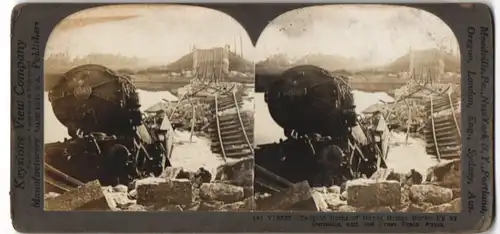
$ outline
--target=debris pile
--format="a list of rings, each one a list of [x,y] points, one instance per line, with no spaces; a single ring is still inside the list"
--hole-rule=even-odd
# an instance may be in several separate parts
[[[311,188],[306,181],[297,183],[283,191],[270,194],[256,195],[256,202],[257,210],[264,211],[299,211],[354,212],[417,212],[432,213],[441,212],[456,213],[461,211],[460,184],[460,161],[456,160],[436,165],[430,168],[425,180],[421,174],[414,170],[406,174],[396,173],[389,169],[382,169],[378,171],[369,179],[359,179],[349,181],[342,186]]]
[[[113,187],[101,187],[98,181],[93,181],[62,195],[51,194],[46,196],[45,209],[62,211],[81,210],[141,211],[248,211],[254,209],[252,182],[253,164],[253,158],[246,158],[239,161],[222,165],[218,168],[215,176],[206,170],[202,168],[196,173],[185,171],[181,168],[169,167],[160,177],[137,180],[129,186],[121,185]]]

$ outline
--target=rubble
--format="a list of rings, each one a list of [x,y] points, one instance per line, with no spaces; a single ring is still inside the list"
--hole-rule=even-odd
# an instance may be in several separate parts
[[[244,191],[242,187],[236,186],[230,184],[220,183],[203,183],[200,187],[200,197],[202,200],[213,201],[221,201],[225,203],[230,203],[242,200],[244,196]]]
[[[357,209],[355,207],[348,205],[343,205],[339,207],[336,211],[337,212],[357,212]]]
[[[431,183],[444,187],[449,188],[461,188],[461,182],[460,177],[461,179],[460,164],[460,159],[456,159],[436,165],[428,169],[427,174],[425,181]]]
[[[343,201],[341,195],[337,194],[325,194],[324,197],[325,201],[328,206],[329,209],[334,210],[338,209],[340,206],[347,205],[347,203],[344,199]]]
[[[397,173],[390,169],[381,169],[369,179],[359,179],[346,181],[344,191],[340,186],[324,187],[316,187],[310,188],[306,182],[297,183],[286,191],[269,194],[256,194],[257,209],[268,211],[290,211],[295,210],[347,212],[408,212],[412,213],[435,212],[460,212],[461,200],[459,191],[459,187],[446,188],[432,183],[424,182],[422,175],[415,170],[411,170],[407,173]]]
[[[292,206],[302,201],[310,200],[312,196],[311,189],[307,181],[303,181],[295,184],[283,192],[276,193],[269,197],[262,199],[257,200],[257,206],[258,210],[273,211],[289,211]]]
[[[44,203],[44,209],[48,211],[62,211],[85,210],[111,210],[116,206],[114,200],[106,196],[103,191],[98,180],[89,182],[81,187],[71,190],[65,193],[58,196],[46,199]]]
[[[394,172],[394,171],[395,170],[391,169],[382,168],[378,170],[369,178],[372,180],[378,181],[393,180],[400,181],[400,175]]]
[[[117,192],[121,192],[126,193],[128,191],[128,187],[124,185],[118,185],[114,187],[113,186],[113,191]]]
[[[167,167],[162,173],[160,176],[160,178],[164,178],[168,180],[175,179],[177,178],[179,174],[183,171],[183,168],[179,167]]]
[[[315,187],[311,188],[312,190],[313,191],[325,194],[326,193],[328,192],[326,187]]]
[[[220,209],[224,204],[223,202],[219,201],[201,201],[197,210],[200,211],[216,211]]]
[[[330,193],[339,194],[341,194],[341,188],[338,186],[334,186],[336,185],[330,187],[326,190]]]
[[[222,205],[219,209],[219,211],[251,211],[255,209],[255,203],[253,197],[248,197],[250,198],[247,198],[242,201],[235,202],[233,203]]]
[[[395,181],[378,181],[366,179],[359,179],[357,180],[349,181],[346,186],[347,196],[347,204],[352,206],[359,207],[367,207],[390,206],[396,206],[400,204],[401,200],[401,186],[399,182]]]
[[[423,181],[423,177],[420,173],[413,169],[411,169],[411,171],[405,175],[404,174],[404,178],[401,178],[401,182],[404,184],[408,185],[421,184]]]
[[[306,200],[300,201],[291,206],[291,210],[296,211],[329,211],[329,207],[325,200],[324,195],[323,197],[324,194],[317,191],[312,190],[310,192],[311,194],[311,198]]]
[[[429,169],[431,176],[430,180],[421,181],[421,175],[413,169],[407,173],[396,173],[390,169],[380,170],[369,179],[359,179],[347,181],[343,190],[341,186],[321,187],[311,188],[307,181],[297,183],[284,191],[271,194],[253,194],[253,186],[243,186],[249,183],[246,179],[242,179],[246,173],[253,172],[253,160],[244,159],[222,165],[217,170],[214,177],[215,181],[200,169],[197,173],[185,173],[182,168],[170,168],[157,178],[147,178],[135,181],[131,186],[119,185],[112,187],[101,187],[98,181],[90,182],[81,187],[63,194],[46,194],[45,210],[111,210],[134,211],[250,211],[254,210],[275,211],[365,212],[385,212],[438,213],[447,212],[456,213],[461,212],[460,183],[450,182],[451,178],[456,175],[456,162],[448,162]],[[182,179],[183,173],[190,177]]]
[[[174,180],[165,180],[161,182],[157,183],[139,184],[137,187],[137,204],[144,205],[157,205],[161,206],[167,204],[189,204],[195,201],[195,197],[193,185],[190,180],[184,179],[176,179]]]
[[[429,184],[423,184],[421,185],[411,185],[410,190],[409,197],[412,202],[417,203],[429,203],[434,205],[438,205],[449,202],[453,199],[453,192],[451,189],[438,186]]]
[[[215,180],[218,181],[226,181],[231,184],[238,186],[249,187],[249,186],[253,187],[254,160],[253,157],[247,157],[234,162],[229,162],[221,165],[216,169],[216,173]]]

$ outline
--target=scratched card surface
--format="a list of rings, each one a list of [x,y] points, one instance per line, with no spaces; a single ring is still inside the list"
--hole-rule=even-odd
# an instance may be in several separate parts
[[[25,4],[14,8],[12,19],[12,93],[13,165],[12,183],[13,223],[19,231],[118,231],[253,232],[258,230],[297,232],[369,232],[376,231],[401,232],[486,230],[491,224],[492,205],[491,144],[493,57],[492,20],[488,6],[479,4],[394,5],[358,4],[303,5],[299,4],[206,4]]]

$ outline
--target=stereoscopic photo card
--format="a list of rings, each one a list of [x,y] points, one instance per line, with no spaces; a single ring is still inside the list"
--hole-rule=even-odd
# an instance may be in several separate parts
[[[279,232],[474,232],[489,229],[493,216],[493,58],[493,23],[491,10],[484,4],[287,4],[280,3],[202,4],[133,3],[53,4],[26,4],[15,6],[12,16],[12,169],[11,196],[13,224],[17,230],[25,232],[257,232],[261,230]]]
[[[259,37],[256,47],[260,59],[256,64],[256,75],[263,80],[263,92],[256,93],[256,164],[295,184],[290,188],[276,183],[273,188],[256,186],[257,192],[268,193],[280,200],[285,199],[286,189],[299,189],[291,203],[298,201],[311,190],[315,202],[308,206],[272,202],[260,205],[259,210],[297,210],[355,212],[444,212],[459,213],[461,209],[460,188],[460,121],[461,105],[459,45],[451,29],[438,17],[423,10],[399,6],[367,5],[330,5],[309,7],[293,10],[279,16],[269,23]],[[266,180],[265,174],[258,172],[256,181]]]
[[[48,40],[44,58],[45,103],[44,118],[45,128],[51,130],[44,132],[45,210],[97,210],[172,211],[251,210],[253,194],[253,109],[252,98],[254,78],[253,63],[249,60],[253,47],[243,28],[232,18],[214,10],[194,6],[142,5],[121,6],[117,5],[92,8],[80,11],[64,19],[53,30]],[[103,202],[94,204],[95,199]]]

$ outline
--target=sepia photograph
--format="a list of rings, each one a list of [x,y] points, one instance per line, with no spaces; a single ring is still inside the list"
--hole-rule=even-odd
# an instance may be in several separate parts
[[[244,28],[236,21],[224,13],[202,7],[156,4],[114,5],[86,9],[75,13],[62,20],[52,32],[47,43],[44,59],[44,86],[45,90],[44,111],[44,172],[45,210],[57,211],[94,210],[119,211],[245,211],[253,210],[254,134],[254,80],[253,46]]]
[[[256,209],[261,211],[375,212],[456,213],[461,211],[460,182],[460,58],[458,42],[451,29],[438,17],[425,11],[408,7],[377,5],[326,5],[303,8],[287,12],[272,20],[261,34],[256,45],[255,66],[256,77],[255,110],[255,172],[254,185]]]

